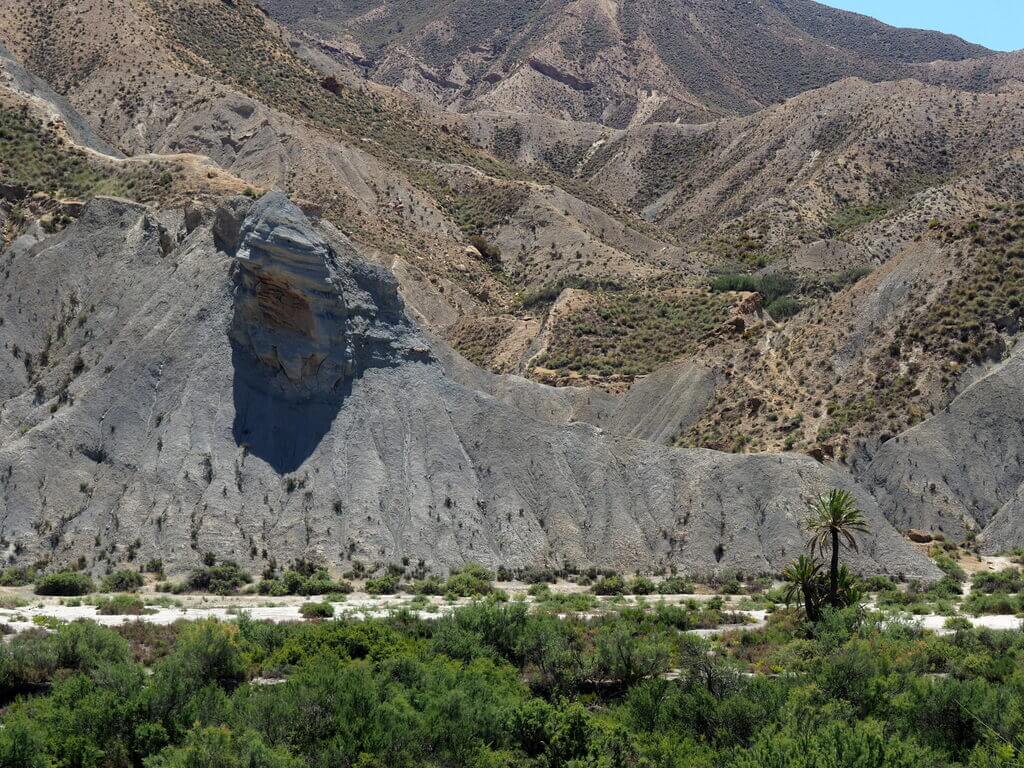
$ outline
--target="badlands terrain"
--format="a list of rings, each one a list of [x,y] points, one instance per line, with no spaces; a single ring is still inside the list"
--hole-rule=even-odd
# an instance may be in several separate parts
[[[858,572],[935,580],[938,568],[905,538],[911,529],[993,555],[1024,547],[1024,354],[1018,350],[1024,283],[1024,57],[992,52],[949,35],[902,30],[803,0],[700,2],[324,3],[236,0],[0,0],[0,172],[3,291],[0,296],[0,532],[10,565],[105,571],[159,557],[170,572],[187,573],[209,552],[257,574],[272,564],[313,558],[333,570],[423,561],[442,572],[473,560],[493,568],[592,567],[648,572],[777,574],[804,548],[806,504],[834,487],[851,490],[871,532],[850,563]]]
[[[1019,768],[1024,765],[1024,100],[1024,53],[998,53],[950,35],[900,28],[803,0],[0,0],[0,768]]]

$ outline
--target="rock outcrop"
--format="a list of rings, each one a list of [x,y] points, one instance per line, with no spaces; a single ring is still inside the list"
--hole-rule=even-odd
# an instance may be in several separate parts
[[[309,396],[337,391],[368,367],[390,365],[428,352],[424,342],[416,339],[402,312],[395,282],[387,272],[361,261],[343,263],[328,243],[313,232],[303,213],[278,192],[269,194],[255,206],[241,227],[235,258],[234,318],[230,334],[234,342],[274,372],[283,395]]]
[[[236,198],[215,211],[152,211],[123,201],[96,198],[67,231],[41,241],[22,238],[2,259],[11,277],[0,303],[0,397],[0,534],[13,561],[85,562],[98,571],[108,562],[159,557],[173,573],[194,566],[208,550],[257,572],[269,561],[314,556],[341,570],[353,559],[375,562],[422,559],[441,570],[469,560],[505,566],[573,564],[649,570],[672,564],[687,572],[776,572],[805,545],[800,523],[807,499],[836,485],[851,488],[869,516],[873,532],[855,563],[861,569],[928,578],[938,572],[883,519],[871,497],[843,474],[802,456],[741,456],[663,447],[651,441],[614,436],[588,423],[558,425],[509,402],[529,402],[531,385],[521,380],[514,398],[500,399],[449,375],[448,350],[433,353],[405,314],[391,273],[361,261],[348,241],[326,225],[316,226],[281,195],[273,194],[256,203]]]

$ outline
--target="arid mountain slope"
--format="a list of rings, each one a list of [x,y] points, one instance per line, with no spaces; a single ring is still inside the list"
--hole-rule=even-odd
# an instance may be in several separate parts
[[[11,291],[0,299],[4,363],[0,369],[0,530],[15,561],[86,562],[91,569],[130,558],[161,557],[172,571],[193,567],[207,550],[257,570],[269,561],[315,556],[340,569],[351,559],[390,563],[409,556],[445,568],[472,559],[495,565],[592,564],[623,569],[677,566],[691,573],[776,571],[804,545],[798,519],[807,496],[839,484],[855,489],[873,524],[857,564],[861,568],[930,578],[936,571],[888,526],[867,494],[842,474],[801,456],[734,456],[701,450],[667,449],[646,441],[606,436],[590,425],[555,426],[450,379],[404,312],[391,274],[359,260],[347,240],[327,223],[319,231],[278,192],[256,203],[237,197],[215,209],[149,211],[135,204],[103,198],[92,200],[79,220],[51,239],[23,238],[2,257]]]
[[[879,83],[849,79],[803,94],[747,117],[726,119],[701,126],[660,124],[604,135],[592,152],[593,134],[578,138],[580,163],[573,170],[617,200],[688,240],[707,236],[724,224],[731,224],[719,235],[749,233],[764,256],[776,245],[791,246],[844,234],[843,214],[868,208],[876,219],[902,204],[915,193],[976,172],[1024,147],[1024,89],[1006,87],[977,92],[907,80]],[[480,142],[499,150],[498,133],[510,146],[527,146],[538,155],[537,144],[516,124],[506,124],[488,132],[481,117],[474,117],[470,133]],[[571,141],[572,127],[564,131],[550,130],[550,145]],[[1024,56],[1006,57],[1024,80]],[[523,136],[518,143],[508,137]]]
[[[299,30],[376,81],[401,87],[441,106],[458,111],[495,110],[591,121],[617,127],[648,122],[703,122],[719,116],[750,113],[782,99],[853,75],[876,81],[904,76],[910,63],[984,56],[987,50],[939,33],[890,28],[872,19],[803,0],[757,0],[740,4],[732,0],[530,0],[449,0],[440,3],[421,0],[265,0],[264,5],[274,17]]]
[[[13,22],[0,30],[0,38],[32,72],[45,78],[64,94],[107,141],[125,152],[200,152],[260,190],[277,186],[316,204],[370,253],[397,273],[414,310],[442,334],[462,317],[515,310],[518,294],[570,275],[645,275],[667,264],[685,265],[689,256],[674,241],[590,187],[541,168],[524,171],[479,150],[405,94],[382,87],[350,82],[341,69],[320,57],[321,71],[297,54],[294,39],[251,2],[120,0],[83,4],[66,0],[1,0],[0,9]],[[492,237],[501,226],[501,263],[468,247],[471,234]],[[528,320],[514,318],[511,357],[519,356],[537,330]]]
[[[1012,539],[1020,494],[1012,443],[997,416],[1016,414],[1011,380],[984,399],[995,418],[925,473],[944,478],[945,507],[920,502],[920,464],[949,411],[969,414],[987,371],[1011,379],[1018,366],[1004,362],[1024,328],[1020,242],[1024,229],[1024,56],[996,56],[946,37],[897,30],[797,0],[757,0],[738,17],[735,2],[367,3],[289,7],[284,28],[251,0],[0,1],[7,24],[0,29],[0,214],[7,281],[1,425],[15,480],[7,510],[20,544],[27,524],[45,532],[53,557],[96,557],[83,532],[101,529],[106,559],[129,547],[159,547],[188,537],[183,567],[205,546],[257,566],[267,549],[291,558],[305,541],[332,562],[416,555],[447,566],[468,557],[509,564],[574,561],[628,567],[771,570],[791,554],[803,498],[831,484],[854,486],[878,525],[940,527],[956,538],[995,524]],[[73,459],[48,491],[34,473],[64,453]],[[315,225],[277,195],[247,214],[254,199],[273,187],[288,192]],[[990,443],[1008,457],[978,473],[972,459]],[[459,97],[423,102],[423,78],[445,94],[457,79]],[[584,70],[570,40],[597,44]],[[83,209],[83,200],[107,192],[136,202],[100,200]],[[376,40],[372,64],[353,48]],[[220,377],[192,390],[199,369]],[[440,78],[431,56],[456,62]],[[679,509],[716,521],[703,529]],[[84,275],[61,273],[69,262],[88,267]],[[396,12],[417,29],[389,27]]]

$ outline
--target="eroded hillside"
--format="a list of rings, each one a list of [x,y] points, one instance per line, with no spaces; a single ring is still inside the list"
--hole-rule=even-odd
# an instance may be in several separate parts
[[[1016,541],[1020,489],[1016,443],[1001,425],[1017,423],[1016,360],[1024,286],[1024,110],[1020,54],[995,56],[953,38],[899,30],[801,1],[762,0],[742,19],[721,2],[395,4],[309,9],[220,0],[0,0],[0,163],[5,281],[0,454],[7,456],[4,535],[19,557],[107,562],[188,543],[177,565],[188,567],[205,548],[257,566],[313,548],[330,563],[420,557],[448,567],[468,558],[515,566],[573,562],[633,568],[773,571],[794,553],[805,498],[833,484],[853,488],[878,529],[862,567],[927,574],[889,526],[935,528],[956,539]],[[935,457],[934,444],[953,429],[962,441]],[[1005,458],[980,472],[973,468],[991,446]],[[572,40],[594,46],[585,67]],[[982,410],[994,421],[961,426]]]
[[[876,80],[899,78],[912,63],[985,56],[986,50],[953,37],[929,32],[893,29],[871,19],[802,0],[759,0],[741,5],[717,0],[648,0],[629,2],[599,0],[457,1],[440,3],[415,0],[358,3],[269,0],[264,5],[274,17],[303,32],[341,62],[379,82],[400,87],[437,105],[464,112],[486,110],[592,121],[619,128],[651,122],[703,122],[726,115],[745,114],[791,96],[853,75]]]

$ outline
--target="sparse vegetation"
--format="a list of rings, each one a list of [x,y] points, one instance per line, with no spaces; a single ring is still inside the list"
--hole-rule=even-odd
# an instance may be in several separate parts
[[[26,108],[12,108],[0,104],[0,176],[6,184],[23,187],[27,196],[34,192],[44,192],[57,197],[84,197],[96,194],[117,194],[130,197],[129,188],[116,171],[88,158],[84,152],[73,150],[62,141]]]
[[[632,377],[648,373],[657,367],[680,357],[692,350],[697,341],[726,321],[731,301],[728,297],[684,289],[671,289],[661,292],[644,293],[631,291],[594,293],[587,297],[586,304],[553,327],[548,352],[536,363],[539,367],[583,375]]]

